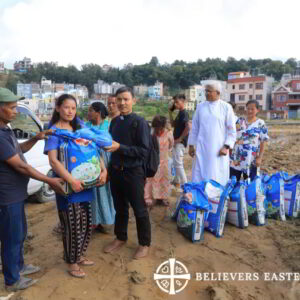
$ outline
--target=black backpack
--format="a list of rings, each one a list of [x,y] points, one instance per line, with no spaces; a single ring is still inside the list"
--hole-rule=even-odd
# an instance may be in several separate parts
[[[147,159],[144,165],[145,169],[145,174],[147,178],[151,178],[154,177],[158,169],[160,162],[160,153],[158,140],[156,136],[152,134],[151,133],[151,129],[149,125],[148,124],[150,133],[149,138],[149,150]],[[132,122],[132,128],[134,128],[132,137],[134,142],[136,139],[136,129],[138,125],[138,123],[137,119]]]

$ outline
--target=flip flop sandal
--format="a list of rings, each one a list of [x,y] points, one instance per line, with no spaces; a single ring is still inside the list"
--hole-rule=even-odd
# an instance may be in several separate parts
[[[86,274],[79,268],[80,269],[74,270],[68,270],[68,272],[72,277],[79,278],[84,278]]]
[[[93,261],[86,259],[84,259],[79,262],[77,263],[84,266],[93,266],[95,263]]]

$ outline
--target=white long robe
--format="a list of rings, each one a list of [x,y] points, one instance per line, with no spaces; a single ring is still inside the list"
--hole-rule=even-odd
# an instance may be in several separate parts
[[[198,105],[192,121],[192,127],[189,135],[188,144],[195,146],[196,153],[192,173],[192,181],[195,182],[212,179],[223,185],[227,183],[229,179],[229,155],[225,156],[219,156],[219,152],[224,145],[228,145],[232,150],[236,139],[236,133],[235,116],[233,111],[231,105],[222,100],[212,101],[214,102],[207,101],[203,102]]]

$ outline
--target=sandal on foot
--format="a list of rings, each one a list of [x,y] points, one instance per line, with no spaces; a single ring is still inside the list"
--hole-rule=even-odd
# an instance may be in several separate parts
[[[95,263],[92,261],[86,258],[82,259],[82,260],[77,263],[84,266],[93,266]]]
[[[72,270],[68,270],[68,273],[72,276],[76,278],[84,278],[86,274],[85,274],[84,270],[83,272],[80,268],[78,269]]]

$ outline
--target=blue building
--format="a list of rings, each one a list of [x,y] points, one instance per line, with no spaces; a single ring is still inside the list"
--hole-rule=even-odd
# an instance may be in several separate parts
[[[32,86],[33,85],[29,84],[18,83],[17,86],[17,95],[21,97],[25,97],[27,99],[32,99]]]

